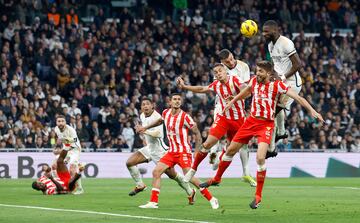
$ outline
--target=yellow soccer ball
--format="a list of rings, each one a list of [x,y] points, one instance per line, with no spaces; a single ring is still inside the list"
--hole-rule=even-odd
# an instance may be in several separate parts
[[[242,35],[248,38],[250,38],[256,35],[258,31],[258,27],[256,22],[252,20],[245,20],[241,25],[240,31]]]

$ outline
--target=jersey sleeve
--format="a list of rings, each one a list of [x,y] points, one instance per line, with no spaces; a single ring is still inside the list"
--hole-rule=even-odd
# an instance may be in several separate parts
[[[163,124],[162,123],[161,125],[154,127],[148,130],[155,131],[161,132],[160,133],[159,139],[160,138],[163,136]],[[159,113],[155,111],[154,114],[153,121],[155,121],[161,118],[163,117],[159,114]]]
[[[78,142],[77,141],[77,134],[75,129],[71,127],[70,126],[69,133],[70,131],[70,136],[74,143]]]
[[[250,80],[250,69],[247,63],[240,61],[242,65],[242,79],[244,83],[248,83]]]
[[[56,189],[54,188],[50,188],[45,191],[46,195],[51,195],[56,194]]]
[[[165,109],[162,113],[161,117],[163,121],[164,119],[165,121],[165,116],[168,110],[169,109]]]
[[[285,54],[289,57],[294,54],[296,53],[295,45],[294,44],[290,39],[285,39],[288,41],[284,41],[283,47],[282,45]]]
[[[233,76],[233,80],[234,86],[240,90],[243,84],[240,80],[239,77],[235,76]]]
[[[190,129],[194,127],[193,126],[195,125],[195,123],[191,116],[187,114],[186,114],[184,118],[184,125],[188,128]]]
[[[208,84],[208,89],[212,91],[215,91],[216,83],[217,85],[217,80],[213,81],[209,86]]]
[[[289,88],[289,86],[282,81],[278,81],[278,93],[281,94],[286,94]]]

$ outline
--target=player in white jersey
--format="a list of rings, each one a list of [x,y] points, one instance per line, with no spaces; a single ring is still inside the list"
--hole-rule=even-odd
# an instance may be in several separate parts
[[[222,49],[218,55],[222,64],[224,64],[226,68],[229,75],[233,75],[238,77],[241,83],[248,83],[250,80],[250,70],[248,65],[244,62],[240,60],[235,59],[232,53],[227,49]],[[240,158],[242,163],[243,169],[243,175],[242,180],[249,183],[251,186],[256,187],[256,181],[250,176],[249,163],[249,152],[248,145],[244,145],[240,152]],[[211,153],[213,153],[214,149],[217,150],[217,154],[215,160],[216,161],[212,161],[214,155],[210,154],[210,159],[216,166],[217,167],[220,160],[219,158],[222,151],[227,145],[223,141],[219,141],[216,146],[213,147]],[[214,116],[214,120],[216,120],[216,115],[222,112],[221,104],[219,102],[218,97],[215,104]]]
[[[66,163],[70,165],[70,172],[71,176],[75,176],[76,172],[78,171],[79,161],[81,151],[81,147],[79,139],[75,130],[75,129],[70,126],[66,124],[65,116],[59,114],[56,118],[56,125],[55,130],[54,130],[58,139],[58,143],[62,143],[63,146],[62,149],[67,151],[67,155],[64,161]],[[82,194],[84,191],[82,187],[82,186],[80,178],[77,182],[77,187],[75,191],[74,190],[74,194]]]
[[[141,178],[140,172],[137,166],[139,164],[147,162],[152,161],[156,164],[158,163],[160,159],[164,156],[168,149],[168,147],[163,140],[164,136],[163,125],[160,125],[144,131],[144,135],[146,143],[146,146],[140,149],[131,155],[128,159],[126,163],[128,169],[130,173],[136,184],[136,187],[129,194],[129,196],[133,196],[140,192],[145,190],[146,186],[143,182]],[[144,97],[141,102],[141,108],[142,112],[140,116],[141,124],[143,126],[147,126],[161,118],[161,116],[158,112],[154,110],[154,106],[152,102],[149,98]],[[188,194],[189,204],[194,204],[195,190],[190,187],[189,183],[185,183],[183,180],[183,176],[175,172],[174,168],[171,168],[166,171],[166,173],[169,177],[177,182],[186,192]],[[141,127],[139,124],[134,127],[137,129]]]
[[[279,28],[277,23],[273,20],[269,20],[264,23],[263,28],[263,35],[266,40],[268,44],[268,49],[271,57],[274,64],[274,69],[282,80],[291,87],[292,90],[298,94],[301,90],[302,82],[299,72],[301,68],[301,62],[299,57],[296,51],[294,43],[286,37],[279,34]],[[271,144],[268,152],[267,157],[273,157],[277,155],[276,146],[276,142],[281,139],[288,137],[286,132],[284,123],[285,119],[285,113],[283,109],[290,111],[291,104],[295,100],[285,95],[283,95],[280,99],[277,110],[276,121],[275,120],[276,131],[273,132],[273,136]]]

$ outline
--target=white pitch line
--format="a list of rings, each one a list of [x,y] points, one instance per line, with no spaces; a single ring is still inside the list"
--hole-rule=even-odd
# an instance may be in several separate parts
[[[153,220],[166,221],[181,222],[200,223],[215,223],[213,222],[200,221],[190,220],[179,219],[163,218],[152,217],[142,216],[138,216],[121,214],[102,212],[91,211],[81,210],[59,209],[60,208],[50,208],[34,206],[11,205],[7,204],[0,204],[0,206],[7,207],[20,208],[31,209],[35,209],[51,211],[70,212],[78,213],[82,213],[99,215],[103,215],[121,217],[131,218],[144,219]]]

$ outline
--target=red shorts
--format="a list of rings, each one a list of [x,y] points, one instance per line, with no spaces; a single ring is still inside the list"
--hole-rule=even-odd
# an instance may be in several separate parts
[[[209,131],[209,135],[211,135],[215,137],[220,140],[225,134],[227,134],[227,138],[229,142],[231,142],[234,136],[243,124],[245,120],[245,118],[241,118],[237,120],[232,120],[220,115],[217,115],[217,116],[214,122]]]
[[[161,162],[167,165],[171,168],[175,166],[177,163],[182,169],[186,168],[190,168],[192,164],[192,154],[190,153],[174,153],[168,152],[161,158],[159,162]]]
[[[270,144],[273,130],[274,128],[274,121],[272,120],[263,120],[255,118],[250,116],[251,117],[248,117],[243,125],[239,130],[234,137],[232,141],[244,144],[248,144],[249,141],[255,136],[257,137],[258,143],[263,142],[269,144]]]
[[[57,174],[59,179],[64,182],[64,184],[68,189],[68,184],[71,178],[70,173],[68,171],[60,172],[58,170]]]

